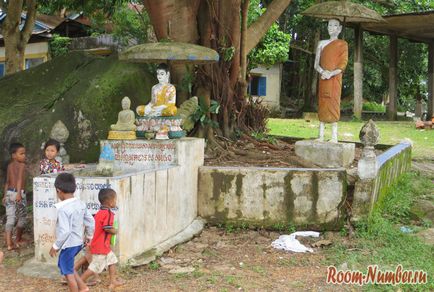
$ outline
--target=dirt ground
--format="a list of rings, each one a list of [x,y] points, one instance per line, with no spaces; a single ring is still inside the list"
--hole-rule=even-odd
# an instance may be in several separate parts
[[[296,156],[294,146],[295,141],[289,139],[281,139],[271,138],[267,140],[259,141],[245,135],[237,141],[231,141],[224,138],[216,138],[223,149],[207,148],[207,153],[205,153],[205,165],[210,166],[231,166],[235,167],[239,166],[260,167],[287,167],[315,168],[319,166],[304,160]],[[362,151],[361,147],[356,147],[355,158],[350,168],[356,166]],[[376,150],[377,155],[384,151]]]
[[[209,227],[191,241],[176,247],[169,251],[152,264],[136,268],[120,268],[120,274],[126,281],[125,285],[116,289],[116,291],[352,291],[348,287],[334,286],[325,284],[326,273],[325,251],[316,247],[314,253],[296,254],[273,249],[270,245],[272,241],[278,238],[279,233],[262,230],[258,231],[240,230],[231,232],[227,230],[214,227]],[[33,278],[17,274],[16,269],[27,259],[32,258],[33,246],[29,246],[13,252],[6,252],[4,267],[0,269],[0,291],[67,291],[66,287],[61,284],[59,280]],[[102,277],[103,281],[96,286],[91,287],[91,291],[108,291],[108,280],[106,272]],[[334,236],[330,232],[327,237]]]

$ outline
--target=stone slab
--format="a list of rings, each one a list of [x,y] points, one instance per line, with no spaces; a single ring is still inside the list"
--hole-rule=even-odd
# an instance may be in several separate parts
[[[340,143],[322,142],[314,140],[303,140],[295,142],[295,154],[299,157],[305,160],[313,163],[321,167],[328,168],[336,168],[347,167],[353,162],[355,155],[355,143]]]
[[[131,266],[138,266],[143,265],[155,260],[159,256],[160,256],[171,248],[177,245],[185,242],[191,239],[202,231],[204,227],[206,222],[202,218],[198,217],[187,227],[179,233],[159,244],[150,250],[140,255],[129,260],[128,263]]]
[[[56,263],[52,262],[48,263],[39,261],[35,258],[26,261],[17,271],[19,273],[28,276],[32,277],[41,278],[51,279],[59,281],[61,276],[59,270]],[[57,261],[57,256],[56,259]]]

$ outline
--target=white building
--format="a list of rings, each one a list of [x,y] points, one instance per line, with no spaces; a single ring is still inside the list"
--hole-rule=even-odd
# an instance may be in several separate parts
[[[261,98],[263,104],[272,110],[280,110],[280,94],[281,90],[282,68],[282,64],[276,64],[268,68],[263,66],[260,66],[250,71],[251,78],[249,84],[248,89],[248,93],[254,98]]]

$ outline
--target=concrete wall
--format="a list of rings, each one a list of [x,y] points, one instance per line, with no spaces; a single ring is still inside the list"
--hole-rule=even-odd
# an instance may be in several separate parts
[[[411,145],[407,143],[401,143],[394,146],[377,157],[378,172],[375,179],[356,180],[352,210],[352,220],[356,221],[367,217],[373,209],[376,203],[384,197],[389,189],[391,187],[395,184],[400,175],[410,170],[411,168]]]
[[[204,139],[184,138],[171,141],[176,145],[175,155],[178,163],[173,166],[162,166],[157,169],[126,169],[122,175],[111,177],[76,177],[77,183],[77,189],[75,196],[87,203],[88,209],[94,214],[100,209],[97,195],[100,189],[106,187],[112,187],[118,194],[118,210],[115,215],[119,223],[119,229],[115,251],[123,265],[132,262],[136,264],[155,253],[156,246],[168,240],[181,232],[191,224],[197,216],[197,200],[198,168],[203,165],[204,157]],[[57,200],[54,185],[55,175],[46,175],[34,178],[34,218],[35,260],[41,262],[53,262],[57,260],[48,257],[48,252],[55,239],[55,228],[57,213],[53,205]]]
[[[251,75],[258,75],[263,76],[267,78],[266,87],[266,96],[262,97],[264,105],[271,109],[280,109],[280,103],[281,81],[281,76],[282,68],[281,70],[282,64],[277,64],[272,66],[268,69],[265,67],[261,66],[250,71]]]
[[[199,171],[198,210],[200,216],[212,224],[227,223],[239,223],[244,222],[253,226],[272,227],[276,224],[285,224],[290,223],[295,225],[318,229],[337,229],[342,226],[343,206],[346,196],[346,174],[344,169],[332,169],[328,170],[318,169],[263,168],[210,167],[202,166]]]

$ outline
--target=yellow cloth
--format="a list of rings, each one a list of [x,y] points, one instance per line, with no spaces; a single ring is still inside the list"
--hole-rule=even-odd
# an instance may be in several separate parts
[[[156,101],[154,106],[159,106],[164,105],[168,106],[162,112],[162,116],[172,116],[176,115],[177,111],[177,108],[174,102],[169,101],[174,100],[176,93],[175,89],[173,85],[164,85],[162,89],[156,94]]]
[[[331,123],[339,121],[340,117],[340,102],[342,86],[342,73],[340,73],[327,80],[319,79],[318,100],[318,117],[321,122]],[[333,41],[324,47],[321,53],[320,64],[321,68],[325,70],[333,71],[337,69],[345,70],[348,60],[348,44],[343,40],[338,39]]]

